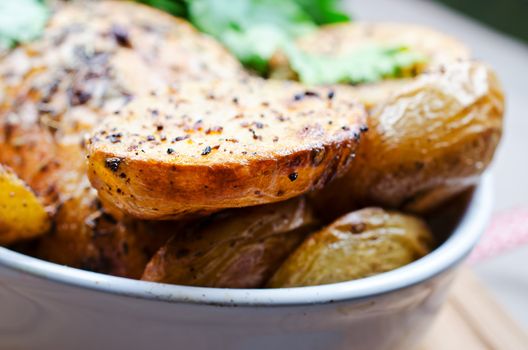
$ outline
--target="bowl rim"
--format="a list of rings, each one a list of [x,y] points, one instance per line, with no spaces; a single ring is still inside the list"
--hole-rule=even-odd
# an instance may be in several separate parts
[[[329,303],[348,300],[358,300],[394,291],[421,283],[460,263],[472,250],[485,228],[492,211],[492,180],[490,174],[485,174],[480,181],[469,202],[465,213],[449,238],[433,252],[418,260],[405,266],[389,272],[357,280],[317,286],[274,289],[241,289],[211,288],[173,285],[153,282],[141,281],[91,272],[56,264],[35,258],[0,247],[0,265],[17,271],[63,284],[96,291],[132,297],[174,303],[187,303],[226,306],[293,306]]]

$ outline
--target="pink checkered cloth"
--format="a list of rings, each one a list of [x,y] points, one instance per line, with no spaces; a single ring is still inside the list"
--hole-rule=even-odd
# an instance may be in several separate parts
[[[528,243],[528,207],[521,207],[515,209],[497,213],[492,219],[490,225],[477,246],[467,261],[472,264],[491,258]]]

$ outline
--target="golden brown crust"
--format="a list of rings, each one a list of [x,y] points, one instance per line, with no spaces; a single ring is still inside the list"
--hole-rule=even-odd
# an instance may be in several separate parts
[[[267,205],[235,210],[221,214],[201,224],[198,228],[176,232],[174,237],[163,247],[159,250],[147,266],[143,275],[143,280],[184,285],[227,288],[257,288],[262,286],[284,260],[300,243],[309,231],[316,228],[316,222],[304,198],[300,197],[288,201]]]
[[[419,218],[378,208],[367,208],[347,214],[321,230],[309,236],[281,266],[268,283],[267,287],[276,288],[295,287],[316,285],[340,282],[362,278],[389,271],[407,264],[427,254],[433,247],[433,236],[425,223]]]
[[[322,186],[335,176],[339,176],[349,165],[363,129],[365,117],[363,110],[346,94],[333,94],[329,88],[309,89],[292,82],[265,81],[257,78],[250,78],[242,80],[218,81],[201,84],[188,83],[175,87],[174,92],[163,98],[137,100],[115,117],[109,118],[95,133],[89,143],[89,177],[102,198],[111,202],[132,216],[147,219],[162,219],[175,218],[194,213],[215,211],[225,208],[242,207],[285,200]]]

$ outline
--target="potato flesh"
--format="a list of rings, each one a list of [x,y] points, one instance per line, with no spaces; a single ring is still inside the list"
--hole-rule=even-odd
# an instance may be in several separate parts
[[[47,232],[50,227],[51,221],[46,209],[42,203],[23,181],[18,178],[13,172],[0,165],[0,244],[4,245],[34,238]]]
[[[274,288],[309,286],[341,282],[362,278],[389,271],[405,265],[427,254],[433,248],[433,237],[427,226],[422,220],[415,217],[395,212],[386,211],[379,208],[366,208],[346,215],[323,229],[309,236],[281,266],[267,284],[267,287]]]
[[[237,210],[213,220],[200,229],[177,233],[165,246],[161,248],[148,265],[142,278],[143,280],[193,286],[231,288],[257,288],[262,286],[290,252],[298,246],[309,230],[314,229],[316,222],[303,198],[297,198],[285,202]]]

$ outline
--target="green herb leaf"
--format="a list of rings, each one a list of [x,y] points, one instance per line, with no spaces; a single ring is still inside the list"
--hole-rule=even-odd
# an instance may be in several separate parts
[[[316,24],[320,25],[333,23],[346,22],[350,21],[349,15],[342,11],[340,6],[342,1],[336,0],[295,0],[303,9],[307,14],[309,14]]]
[[[315,29],[316,25],[310,17],[295,1],[275,0],[189,0],[189,10],[190,20],[198,29],[215,37],[237,56],[242,63],[262,74],[267,71],[268,62],[274,52],[286,42]]]
[[[350,83],[354,84],[378,81],[384,79],[405,76],[415,67],[424,61],[424,57],[403,47],[390,47],[374,46],[365,48],[341,57],[330,57],[314,55],[300,51],[295,45],[295,39],[316,29],[318,25],[332,23],[350,21],[349,17],[339,9],[340,0],[139,0],[139,1],[175,14],[185,16],[200,30],[213,36],[221,42],[246,66],[265,76],[268,71],[268,63],[273,54],[279,50],[285,52],[289,59],[291,68],[295,71],[302,82],[312,84]]]
[[[340,83],[355,84],[376,82],[384,79],[411,76],[415,68],[426,62],[426,57],[403,46],[390,47],[378,46],[368,46],[345,55],[337,57],[320,56],[303,52],[293,45],[287,45],[282,48],[289,59],[292,70],[296,72],[301,82],[308,84],[331,84]]]
[[[48,9],[42,1],[34,0],[4,0],[0,2],[0,48],[9,48],[19,43],[30,41],[40,36],[45,26],[49,13]]]

